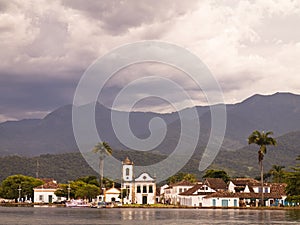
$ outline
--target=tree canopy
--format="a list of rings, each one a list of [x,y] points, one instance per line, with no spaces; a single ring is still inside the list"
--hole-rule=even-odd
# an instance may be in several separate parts
[[[273,145],[273,146],[277,145],[276,139],[275,139],[269,135],[273,135],[273,132],[271,131],[264,133],[266,132],[260,132],[256,130],[252,132],[252,133],[248,138],[248,144],[256,144],[260,146],[258,153],[258,161],[260,162],[263,160],[264,156],[267,152],[267,145]]]
[[[222,170],[218,170],[210,169],[206,171],[204,176],[202,177],[205,178],[219,178],[223,179],[226,184],[230,179],[229,175],[225,172],[227,171]]]
[[[96,176],[85,176],[87,177],[83,177],[76,179],[78,180],[73,181],[68,184],[60,184],[60,188],[55,192],[56,195],[62,197],[67,197],[69,193],[70,194],[70,198],[92,199],[93,198],[100,194],[99,184],[97,180]],[[106,182],[111,182],[111,187],[112,185],[112,181],[108,179],[103,179],[108,181]]]
[[[43,181],[40,180],[33,177],[21,175],[14,175],[8,177],[2,181],[0,191],[0,196],[4,198],[11,199],[18,199],[19,197],[19,190],[20,192],[21,198],[25,197],[33,199],[33,188],[43,184]]]
[[[287,184],[286,191],[288,195],[287,201],[300,203],[300,164],[297,164],[296,166],[291,169],[294,171],[287,173],[286,180]],[[297,158],[297,161],[300,161],[300,154]]]
[[[188,181],[192,183],[195,183],[197,180],[196,176],[193,174],[188,173],[184,173],[180,172],[181,173],[178,173],[172,176],[167,179],[167,183],[170,184],[182,181]]]

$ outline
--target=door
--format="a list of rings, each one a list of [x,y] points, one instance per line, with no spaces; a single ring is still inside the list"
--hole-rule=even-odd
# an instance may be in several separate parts
[[[52,203],[52,199],[53,199],[52,195],[49,195],[48,198],[48,202],[51,203]]]
[[[147,196],[143,196],[142,199],[142,204],[148,204],[147,200]]]
[[[234,207],[237,207],[237,199],[234,199]]]
[[[224,199],[222,201],[222,207],[228,207],[228,200]]]
[[[212,200],[213,206],[216,206],[216,199],[214,199]]]

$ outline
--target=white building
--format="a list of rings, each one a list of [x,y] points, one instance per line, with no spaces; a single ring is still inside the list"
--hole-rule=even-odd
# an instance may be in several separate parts
[[[228,190],[233,193],[237,193],[239,195],[241,202],[241,206],[258,206],[260,201],[261,196],[261,192],[263,191],[264,195],[264,206],[280,205],[278,204],[285,205],[285,200],[287,196],[285,190],[286,184],[278,183],[264,183],[263,188],[261,190],[261,186],[260,182],[252,178],[237,178],[231,180],[228,186]]]
[[[216,192],[215,190],[204,184],[200,183],[193,186],[193,187],[184,192],[179,194],[179,202],[181,206],[198,207],[202,207],[203,203],[203,198],[208,195]]]
[[[120,202],[121,200],[120,196],[121,192],[121,191],[113,186],[113,187],[105,191],[105,201],[108,202]]]
[[[173,204],[175,205],[180,204],[179,195],[180,194],[186,191],[194,186],[194,184],[188,181],[180,181],[180,182],[173,184],[172,184],[168,187],[164,189],[164,197],[165,203],[169,204]]]
[[[239,207],[239,197],[238,193],[233,193],[226,191],[221,191],[210,194],[204,197],[203,200],[202,206],[205,207]]]
[[[37,187],[34,188],[34,202],[37,203],[51,203],[59,201],[66,200],[66,198],[62,197],[57,197],[54,193],[59,187],[59,186],[55,180],[51,180],[46,183]]]
[[[135,178],[134,171],[134,164],[127,158],[123,161],[122,166],[122,190],[125,190],[125,194],[124,192],[122,192],[123,198],[123,203],[126,204],[155,204],[156,200],[156,187],[155,178],[151,177],[148,173],[143,173],[136,177]]]

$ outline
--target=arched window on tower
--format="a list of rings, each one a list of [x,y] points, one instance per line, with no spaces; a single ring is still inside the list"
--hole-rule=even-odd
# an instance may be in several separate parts
[[[128,175],[129,177],[129,168],[126,168],[126,173],[125,171],[127,177]]]

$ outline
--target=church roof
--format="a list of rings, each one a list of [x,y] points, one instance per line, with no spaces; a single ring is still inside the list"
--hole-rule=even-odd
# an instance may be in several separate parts
[[[104,193],[109,194],[119,194],[122,192],[118,189],[113,187],[114,188],[111,188],[105,191],[107,192]]]
[[[128,165],[133,165],[133,162],[131,161],[130,160],[127,156],[126,158],[123,162],[123,164]]]

